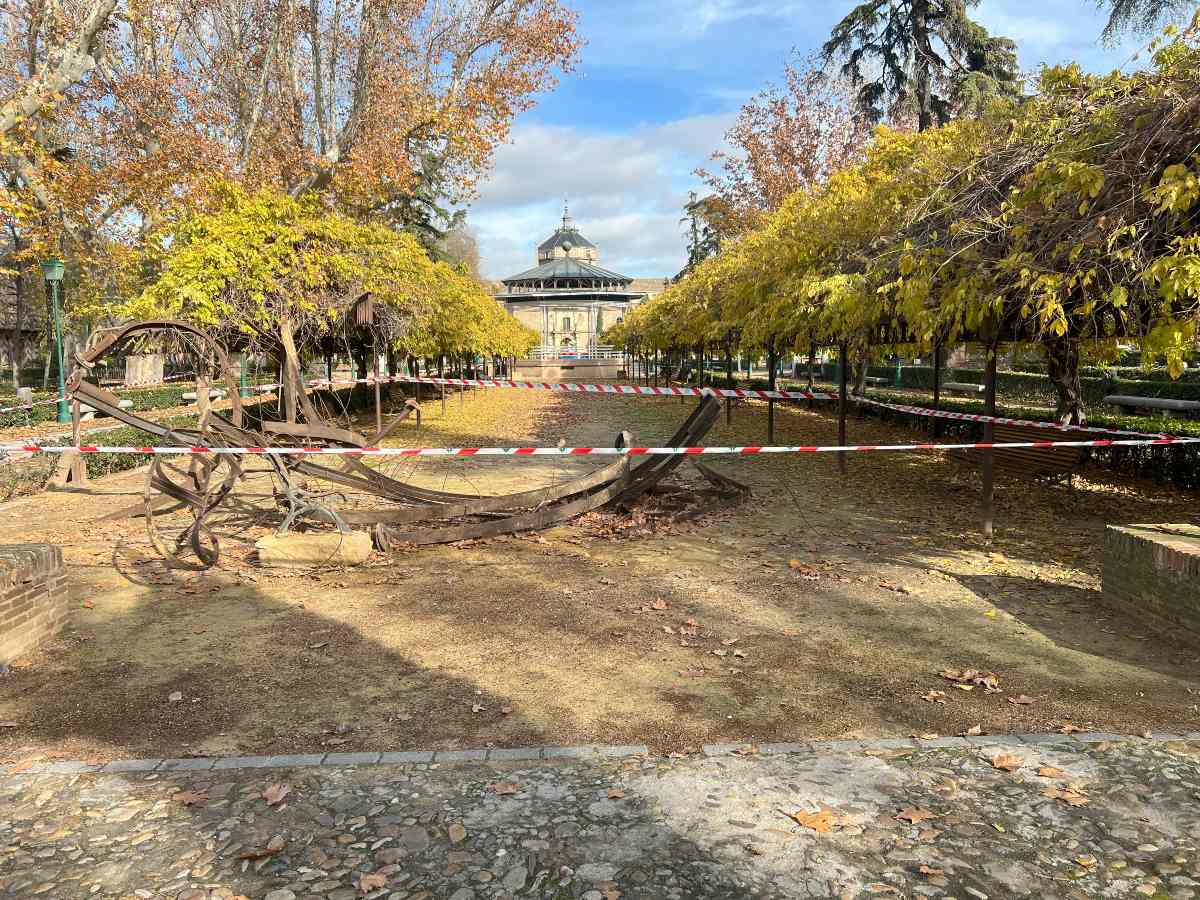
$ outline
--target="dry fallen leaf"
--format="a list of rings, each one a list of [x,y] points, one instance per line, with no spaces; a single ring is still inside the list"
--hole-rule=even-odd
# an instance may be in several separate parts
[[[520,791],[520,785],[514,782],[507,781],[493,783],[488,785],[489,790],[498,795],[502,796],[515,795]]]
[[[287,785],[278,783],[268,786],[263,792],[263,798],[268,805],[274,805],[278,803],[291,792],[291,788]]]
[[[976,724],[962,733],[964,737],[965,736],[978,736],[982,734],[982,728],[980,724]]]
[[[914,824],[930,819],[940,818],[940,816],[932,811],[922,807],[909,807],[897,814],[896,819]]]
[[[1089,799],[1081,793],[1071,788],[1045,788],[1039,793],[1047,798],[1056,799],[1075,807],[1087,805]]]
[[[617,788],[613,788],[608,791],[608,799],[622,799],[626,797],[624,790]]]
[[[267,858],[277,853],[286,846],[286,840],[280,836],[275,836],[269,841],[265,847],[257,848],[249,848],[239,853],[237,858],[244,860],[257,860]]]
[[[815,813],[806,812],[801,810],[793,813],[783,813],[786,817],[791,819],[801,826],[808,828],[817,833],[827,833],[832,830],[834,824],[832,810],[823,809]]]
[[[621,892],[615,882],[607,881],[598,883],[597,887],[601,894],[602,900],[620,900]]]
[[[181,791],[173,795],[172,799],[186,806],[196,805],[205,803],[208,799],[208,795],[206,791]]]
[[[943,869],[931,867],[927,865],[921,865],[919,868],[919,873],[924,876],[928,877],[937,876],[941,876],[945,874]]]
[[[472,712],[477,714],[486,710],[486,707],[479,704],[472,704]]]
[[[82,607],[86,609],[93,609],[94,605],[93,601],[87,600],[82,602]]]
[[[1006,699],[1009,703],[1017,705],[1030,705],[1036,702],[1035,699],[1023,694],[1015,696],[1010,696]]]
[[[1050,766],[1043,766],[1037,770],[1037,775],[1044,778],[1057,779],[1064,779],[1068,777],[1064,771],[1056,767]]]
[[[651,605],[651,609],[657,611],[664,611],[670,608],[670,604],[659,596]]]
[[[1023,757],[1008,753],[1000,752],[993,756],[990,761],[992,766],[997,769],[1009,772],[1014,772],[1023,766],[1025,761]]]
[[[921,697],[921,699],[927,702],[938,703],[944,704],[947,702],[946,695],[943,691],[931,690]]]
[[[372,874],[364,874],[360,876],[358,887],[360,891],[364,894],[387,885],[387,876],[380,873],[374,873]]]
[[[864,887],[870,894],[899,894],[898,889],[890,885],[882,883],[869,883]]]
[[[447,830],[447,834],[450,841],[455,844],[462,842],[467,837],[467,832],[464,826],[460,823],[452,823]]]

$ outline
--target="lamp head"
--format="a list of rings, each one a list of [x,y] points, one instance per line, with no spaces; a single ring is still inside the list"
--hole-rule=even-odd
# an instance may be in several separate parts
[[[61,282],[63,278],[65,270],[65,265],[62,260],[55,258],[49,258],[42,263],[42,269],[45,281],[54,283]]]

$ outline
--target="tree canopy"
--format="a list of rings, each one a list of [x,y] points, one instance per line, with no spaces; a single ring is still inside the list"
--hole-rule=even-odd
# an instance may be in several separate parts
[[[811,342],[890,350],[902,345],[927,349],[938,343],[1017,341],[1040,345],[1062,380],[1064,417],[1079,419],[1084,411],[1069,387],[1082,349],[1100,359],[1115,353],[1118,341],[1139,344],[1147,361],[1158,355],[1177,374],[1195,344],[1200,293],[1200,174],[1195,148],[1200,145],[1200,49],[1190,31],[1159,47],[1148,71],[1093,76],[1072,65],[1044,70],[1032,98],[993,104],[985,114],[918,133],[879,127],[864,160],[835,172],[824,184],[796,192],[758,226],[626,319],[620,339],[661,348],[702,345],[718,333],[739,333],[743,349],[808,349]]]

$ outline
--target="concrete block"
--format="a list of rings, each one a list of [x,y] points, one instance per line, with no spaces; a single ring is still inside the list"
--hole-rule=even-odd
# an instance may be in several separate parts
[[[812,753],[813,749],[811,744],[800,742],[784,742],[782,743],[771,743],[757,745],[760,753],[768,755],[778,755],[808,753]]]
[[[477,749],[473,750],[450,750],[452,751],[439,750],[434,752],[434,761],[439,763],[448,762],[453,762],[474,761],[481,762],[487,759],[488,751],[485,749]]]
[[[845,752],[862,750],[864,746],[863,742],[854,740],[835,740],[831,741],[820,741],[811,743],[815,752]]]
[[[213,768],[217,770],[247,768],[261,768],[270,767],[270,763],[271,757],[263,756],[248,756],[246,757],[228,757],[216,759]]]
[[[188,771],[207,770],[212,769],[216,760],[211,758],[184,758],[180,759],[170,759],[163,761],[160,770],[165,771]]]
[[[324,765],[365,765],[378,763],[381,757],[381,753],[332,753],[325,756]]]
[[[110,762],[101,769],[101,773],[119,773],[153,771],[164,761],[160,759],[132,759],[130,760],[117,760]]]
[[[494,748],[489,751],[488,760],[493,762],[506,761],[524,761],[541,759],[542,747],[524,747],[522,748]]]
[[[271,567],[307,567],[331,565],[338,566],[355,566],[366,562],[372,550],[372,538],[367,532],[357,531],[346,534],[335,532],[290,533],[282,535],[272,535],[258,540],[255,545],[261,565]]]
[[[1130,737],[1118,734],[1099,732],[1093,732],[1091,733],[1076,733],[1070,736],[1076,741],[1086,743],[1117,742],[1127,741],[1131,739]]]
[[[622,758],[636,756],[649,756],[649,750],[647,746],[643,745],[602,745],[592,748],[597,756],[607,758]]]
[[[99,764],[92,764],[76,761],[52,761],[40,764],[37,768],[40,774],[61,775],[74,775],[92,773],[98,771],[103,767]]]
[[[314,766],[322,764],[325,759],[326,754],[296,754],[294,755],[282,755],[269,757],[269,765],[274,768],[300,767],[307,766]]]
[[[1071,742],[1071,736],[1067,734],[1053,733],[1031,733],[1027,734],[1017,734],[1013,736],[1023,743],[1033,745],[1059,745]]]
[[[894,738],[892,739],[886,739],[872,740],[863,742],[864,749],[868,750],[877,749],[912,749],[918,746],[916,740],[907,738]]]
[[[942,737],[931,739],[917,739],[918,746],[923,749],[964,749],[970,745],[964,737],[950,737]]]
[[[388,752],[382,753],[379,761],[383,764],[419,764],[432,762],[435,754],[430,751],[401,751],[399,752]]]

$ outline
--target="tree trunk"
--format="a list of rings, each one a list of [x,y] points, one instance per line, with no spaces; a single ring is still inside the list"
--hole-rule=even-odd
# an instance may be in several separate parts
[[[1080,376],[1080,345],[1078,341],[1066,338],[1052,338],[1045,342],[1044,347],[1049,377],[1058,393],[1057,414],[1061,424],[1081,425],[1086,423],[1086,416],[1082,394]]]
[[[912,20],[915,56],[915,77],[917,96],[919,107],[918,128],[922,133],[934,126],[932,107],[932,78],[931,71],[933,55],[928,26],[929,12],[929,0],[912,0]]]

